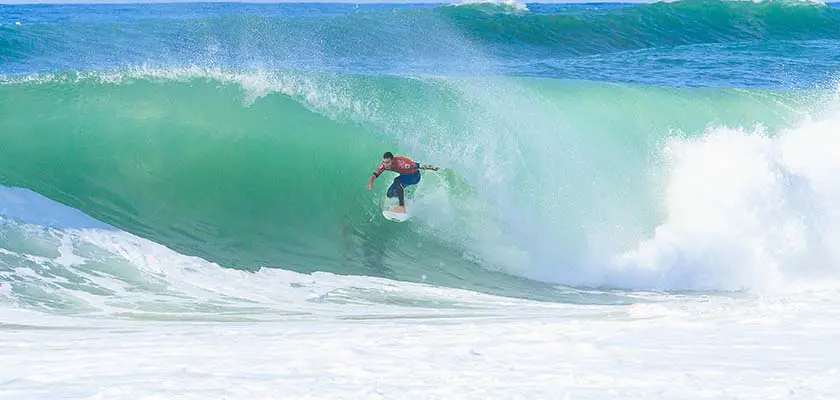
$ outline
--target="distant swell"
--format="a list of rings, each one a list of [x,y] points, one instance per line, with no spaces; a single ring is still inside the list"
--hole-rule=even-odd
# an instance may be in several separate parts
[[[474,70],[487,62],[487,56],[527,63],[548,58],[566,58],[652,48],[702,44],[759,41],[808,41],[840,39],[840,10],[820,4],[805,2],[769,2],[692,0],[679,2],[583,10],[574,8],[541,14],[537,5],[529,9],[513,2],[481,3],[406,10],[354,12],[350,9],[336,15],[303,17],[245,12],[220,17],[204,14],[199,10],[180,18],[113,22],[103,17],[94,22],[80,16],[79,21],[39,22],[0,26],[0,62],[6,72],[18,73],[23,66],[50,54],[48,68],[72,70],[79,68],[77,54],[84,54],[84,66],[98,68],[147,64],[167,67],[197,64],[223,67],[312,69],[331,71],[345,69],[355,64],[368,71],[421,70],[435,72]]]
[[[444,8],[436,11],[455,23],[465,35],[483,43],[505,45],[527,45],[540,47],[542,52],[560,55],[579,55],[621,51],[652,47],[708,43],[721,43],[750,40],[811,40],[840,38],[840,11],[820,4],[801,2],[767,2],[691,0],[682,2],[662,3],[633,7],[581,12],[572,9],[566,14],[544,15],[536,13],[495,13],[487,11],[493,7],[504,7],[485,5],[489,8]]]

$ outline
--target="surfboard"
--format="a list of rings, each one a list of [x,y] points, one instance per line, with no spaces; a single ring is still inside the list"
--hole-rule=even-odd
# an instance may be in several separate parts
[[[391,209],[387,209],[382,211],[382,215],[387,219],[396,222],[403,222],[409,219],[410,215],[408,212],[404,213],[391,211]]]

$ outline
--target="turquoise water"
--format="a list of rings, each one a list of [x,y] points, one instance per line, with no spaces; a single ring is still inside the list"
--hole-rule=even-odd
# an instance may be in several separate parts
[[[669,151],[676,143],[700,143],[721,127],[755,133],[770,140],[806,121],[833,113],[834,81],[840,61],[840,10],[828,5],[793,2],[687,1],[646,5],[599,4],[581,5],[245,5],[233,4],[0,6],[0,185],[30,189],[117,228],[164,245],[176,251],[238,269],[272,268],[384,277],[528,298],[569,301],[558,285],[634,289],[737,289],[750,283],[696,272],[713,269],[692,258],[693,249],[680,248],[686,271],[679,260],[653,273],[617,268],[614,257],[636,249],[685,209],[674,209],[668,189],[678,177]],[[415,218],[404,224],[392,224],[379,216],[390,175],[379,180],[373,193],[363,189],[382,152],[390,151],[444,167],[440,173],[427,173],[411,195]],[[732,249],[711,247],[713,264]]]

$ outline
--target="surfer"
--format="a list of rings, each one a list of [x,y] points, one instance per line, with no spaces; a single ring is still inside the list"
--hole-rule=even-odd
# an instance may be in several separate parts
[[[393,212],[405,213],[404,190],[406,186],[417,184],[421,178],[420,170],[431,170],[436,171],[440,168],[430,165],[423,165],[405,157],[398,156],[396,157],[390,152],[384,153],[382,161],[370,177],[367,189],[372,190],[374,181],[383,171],[388,170],[401,174],[394,178],[393,183],[389,188],[386,196],[390,198],[395,197],[399,197],[399,206],[392,209]]]

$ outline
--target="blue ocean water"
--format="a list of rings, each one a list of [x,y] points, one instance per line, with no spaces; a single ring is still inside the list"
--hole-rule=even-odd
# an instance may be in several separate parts
[[[364,74],[510,74],[558,78],[599,80],[671,86],[764,87],[784,88],[809,87],[829,82],[840,61],[837,41],[840,37],[840,12],[835,5],[796,1],[728,2],[713,0],[693,0],[670,3],[638,4],[604,3],[574,4],[475,3],[456,6],[445,4],[252,4],[222,3],[88,5],[0,5],[0,73],[17,75],[36,72],[104,69],[142,65],[161,67],[193,65],[246,69],[253,68],[308,70]]]

